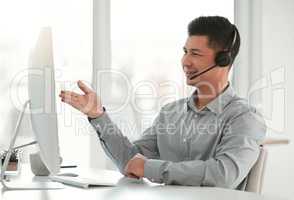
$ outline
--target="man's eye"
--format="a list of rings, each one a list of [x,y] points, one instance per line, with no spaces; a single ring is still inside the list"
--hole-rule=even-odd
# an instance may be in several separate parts
[[[191,55],[196,56],[200,56],[202,55],[192,52]]]

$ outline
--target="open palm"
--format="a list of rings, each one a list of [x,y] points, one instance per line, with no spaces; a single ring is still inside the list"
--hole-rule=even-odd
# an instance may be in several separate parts
[[[86,86],[82,81],[78,81],[78,85],[80,89],[85,93],[83,95],[70,91],[61,91],[59,95],[61,97],[61,101],[62,101],[68,104],[87,115],[88,117],[92,118],[96,118],[103,114],[103,109],[101,103],[100,98],[98,98],[95,92],[91,89]]]

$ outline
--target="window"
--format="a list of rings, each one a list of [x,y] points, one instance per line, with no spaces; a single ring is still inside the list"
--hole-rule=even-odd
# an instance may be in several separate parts
[[[228,0],[224,2],[213,0],[202,1],[198,0],[171,1],[165,0],[158,1],[112,0],[110,8],[105,9],[111,13],[111,48],[112,62],[111,69],[125,79],[111,79],[111,89],[107,94],[113,101],[113,107],[108,107],[114,120],[131,140],[136,138],[150,125],[161,106],[169,102],[189,95],[190,89],[185,86],[181,66],[182,48],[187,36],[187,24],[196,17],[202,15],[218,15],[227,16],[233,23],[234,7],[233,0]],[[17,118],[18,111],[27,98],[26,89],[26,81],[20,77],[25,75],[25,71],[28,66],[28,59],[30,48],[34,45],[41,27],[51,25],[53,33],[54,53],[56,73],[56,89],[57,94],[60,89],[77,90],[76,81],[80,79],[90,83],[92,76],[92,37],[96,37],[93,33],[93,13],[93,1],[87,0],[83,1],[32,0],[22,1],[13,0],[7,1],[1,0],[0,15],[0,64],[1,68],[0,79],[1,98],[0,111],[0,148],[6,148]],[[89,140],[89,125],[85,116],[71,108],[57,101],[59,124],[59,134],[61,155],[67,160],[71,160],[80,163],[89,163],[91,152],[97,150]],[[31,140],[29,119],[28,115],[22,126],[22,135],[25,140]],[[100,2],[103,7],[103,0],[96,0]],[[123,100],[126,93],[128,98]],[[14,80],[23,80],[18,82]]]
[[[48,26],[52,27],[53,37],[53,42],[56,76],[56,89],[59,94],[61,87],[70,90],[77,90],[76,81],[80,79],[90,83],[92,75],[92,1],[88,0],[69,1],[47,0],[29,0],[23,1],[11,0],[9,1],[1,1],[0,14],[0,63],[1,67],[0,80],[1,96],[0,113],[0,148],[7,148],[8,142],[13,132],[18,113],[27,98],[26,78],[24,78],[28,64],[28,59],[30,51],[36,41],[41,27]],[[57,104],[59,123],[59,132],[61,156],[66,160],[82,163],[87,162],[90,149],[86,148],[89,142],[88,136],[82,128],[81,125],[85,118],[82,114],[61,103],[57,99]],[[32,133],[28,134],[31,131],[28,114],[22,125],[21,134],[25,140],[31,140]],[[24,143],[20,139],[18,143]],[[15,80],[24,80],[19,82]]]
[[[153,0],[146,1],[126,0],[111,0],[111,31],[112,53],[112,69],[116,70],[124,74],[131,86],[131,97],[128,102],[123,111],[113,113],[123,130],[128,130],[127,134],[131,134],[131,138],[137,138],[139,134],[151,124],[160,107],[167,103],[189,95],[192,88],[186,87],[181,65],[182,49],[187,37],[187,26],[190,21],[195,18],[202,15],[220,15],[228,18],[233,24],[234,18],[234,0],[224,1],[211,0],[205,1],[195,0],[173,1],[163,0],[159,1]],[[120,81],[114,82],[113,91],[113,98],[122,99],[122,96],[126,93]],[[137,128],[128,128],[135,124]]]

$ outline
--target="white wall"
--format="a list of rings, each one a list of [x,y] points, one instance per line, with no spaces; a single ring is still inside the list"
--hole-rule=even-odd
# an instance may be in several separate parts
[[[270,110],[267,110],[267,113],[271,113],[271,118],[275,120],[271,124],[274,129],[278,129],[277,131],[282,135],[290,139],[292,143],[286,146],[277,146],[269,148],[269,159],[265,178],[264,193],[278,195],[290,199],[294,198],[293,183],[294,179],[294,125],[293,121],[294,115],[294,92],[293,88],[294,82],[294,62],[293,58],[294,46],[294,28],[293,24],[294,16],[294,1],[290,0],[276,1],[278,0],[262,0],[261,7],[262,25],[262,58],[263,74],[266,76],[271,75],[271,98],[264,98],[263,100],[265,104],[269,105]],[[280,82],[276,84],[273,77],[276,69],[280,70]],[[275,118],[276,114],[281,116],[279,118]],[[282,120],[284,115],[284,120]]]
[[[276,1],[278,0],[235,0],[235,22],[241,34],[241,49],[234,66],[233,83],[234,87],[239,95],[248,99],[250,104],[255,106],[264,116],[268,129],[268,137],[273,137],[292,140],[289,145],[268,146],[269,154],[264,183],[263,193],[268,195],[279,196],[289,199],[293,199],[294,193],[293,187],[294,175],[294,149],[293,140],[294,124],[292,120],[294,117],[293,109],[294,91],[291,86],[294,85],[294,61],[292,57],[294,50],[294,28],[293,24],[294,16],[294,1],[290,0]]]
[[[288,145],[268,146],[269,156],[265,177],[263,192],[265,194],[284,197],[288,199],[293,199],[294,193],[293,187],[294,175],[294,149],[293,140],[294,124],[292,120],[294,117],[293,109],[294,91],[291,86],[294,85],[294,61],[292,57],[294,50],[294,28],[293,24],[294,14],[294,1],[290,0],[276,1],[278,0],[249,0],[243,1],[239,0],[235,0],[235,22],[240,31],[241,37],[241,50],[234,67],[233,84],[238,94],[243,97],[249,99],[250,103],[259,109],[264,116],[268,127],[268,137],[286,138],[293,141]]]

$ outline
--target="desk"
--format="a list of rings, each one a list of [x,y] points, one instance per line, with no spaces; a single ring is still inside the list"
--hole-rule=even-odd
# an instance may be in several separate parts
[[[116,187],[97,187],[86,189],[84,189],[68,186],[63,189],[55,190],[49,190],[13,191],[2,191],[0,195],[0,200],[30,199],[28,200],[59,200],[63,199],[68,200],[76,199],[83,200],[99,199],[112,200],[125,200],[159,200],[166,199],[171,200],[175,199],[212,200],[220,199],[225,200],[283,200],[278,198],[259,195],[252,193],[233,190],[209,187],[175,186],[168,186],[152,183],[145,179],[140,180],[124,177],[117,172],[111,171],[101,171],[92,169],[88,171],[88,175],[92,174],[91,178],[96,177],[100,174],[106,174],[106,176],[116,179],[118,183]],[[24,178],[32,178],[27,176]],[[37,178],[33,178],[34,182]],[[13,183],[14,179],[10,181]]]

